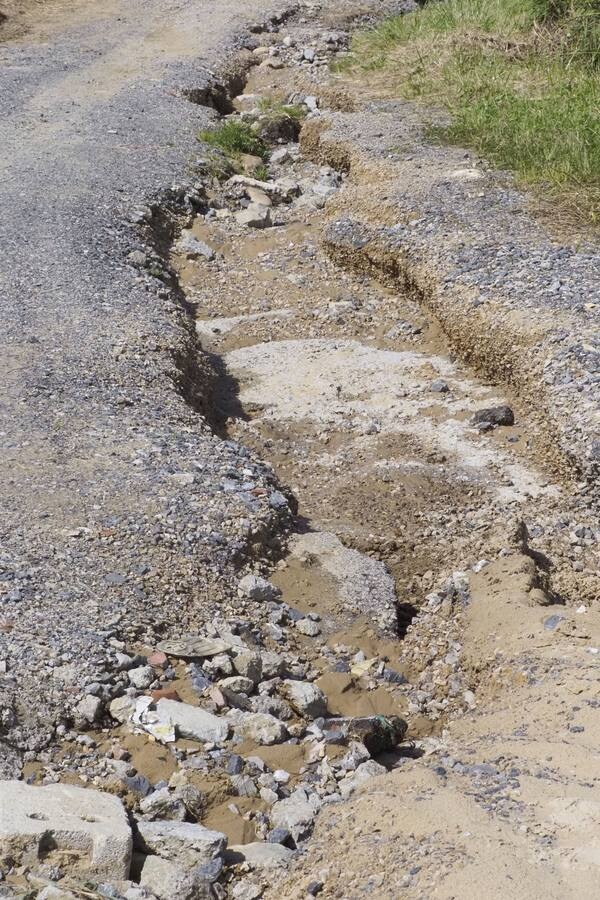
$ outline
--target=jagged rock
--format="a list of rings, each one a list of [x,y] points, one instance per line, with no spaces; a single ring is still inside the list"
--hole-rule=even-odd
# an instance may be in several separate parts
[[[82,699],[74,708],[75,719],[83,723],[91,724],[98,720],[101,716],[103,708],[102,701],[97,697],[90,694]]]
[[[372,756],[391,750],[404,739],[408,727],[406,722],[398,716],[375,716],[329,720],[328,725],[333,726],[337,723],[347,737],[362,743]]]
[[[364,782],[374,777],[387,773],[387,769],[373,760],[369,760],[360,764],[353,773],[348,775],[339,782],[339,790],[343,798],[350,796],[351,793]]]
[[[210,261],[215,258],[215,252],[204,242],[195,237],[191,231],[183,231],[179,240],[175,246],[175,250],[179,253],[183,254],[189,259],[196,259],[199,257],[203,257]]]
[[[235,217],[238,224],[248,227],[259,229],[267,228],[272,224],[270,211],[269,207],[264,206],[260,204],[250,203],[246,208],[241,210],[236,213]]]
[[[137,822],[137,843],[144,852],[153,854],[165,859],[173,859],[186,868],[202,865],[222,855],[227,842],[226,836],[219,832],[208,829],[198,824],[168,821],[141,821]]]
[[[273,601],[279,599],[281,592],[279,588],[272,584],[267,580],[261,577],[250,574],[243,577],[238,584],[238,591],[241,595],[257,601]]]
[[[293,855],[293,851],[279,843],[263,842],[252,842],[244,845],[234,845],[227,850],[225,860],[230,864],[245,862],[254,869],[275,868],[286,867]]]
[[[231,784],[234,791],[238,796],[249,797],[253,797],[257,796],[259,792],[252,778],[246,775],[239,774],[231,777]]]
[[[250,694],[254,689],[254,681],[250,678],[240,675],[228,677],[219,681],[218,686],[219,688],[236,693]]]
[[[262,660],[260,654],[250,651],[242,651],[233,658],[233,666],[236,672],[240,675],[251,680],[256,684],[262,680]]]
[[[275,717],[284,721],[289,721],[293,716],[293,712],[290,705],[284,700],[278,697],[261,695],[256,697],[252,698],[252,710],[257,713],[265,713]]]
[[[493,427],[496,426],[510,426],[514,425],[514,414],[512,409],[507,405],[500,405],[495,407],[478,410],[473,416],[471,420],[472,424],[477,425],[488,424]]]
[[[304,618],[296,621],[295,626],[298,631],[304,635],[313,637],[318,636],[321,632],[320,626],[314,621],[308,618]]]
[[[132,685],[140,690],[144,690],[149,687],[156,678],[156,675],[152,666],[146,665],[130,669],[127,674],[129,681]]]
[[[185,821],[188,815],[195,819],[200,818],[205,805],[204,794],[191,784],[181,784],[171,791],[167,786],[151,793],[140,802],[140,810],[145,817],[153,819]]]
[[[69,868],[68,858],[71,854],[78,871],[103,878],[120,879],[128,877],[131,858],[132,841],[131,832],[124,807],[118,798],[102,792],[64,784],[54,784],[36,787],[15,781],[1,781],[0,786],[0,869],[5,865],[22,865],[34,867],[39,863],[43,845],[50,841],[60,850],[65,850],[65,869]]]
[[[287,665],[286,660],[278,654],[270,651],[261,652],[262,670],[262,679],[268,679],[281,677],[286,673]]]
[[[227,739],[229,732],[229,725],[226,719],[220,718],[205,710],[188,704],[166,699],[162,699],[157,702],[156,710],[158,718],[161,724],[174,726],[178,734],[183,737],[204,742],[221,742]]]
[[[270,745],[280,743],[289,737],[286,727],[280,720],[271,715],[263,713],[248,713],[235,710],[228,716],[233,722],[236,734],[245,739],[249,739],[260,745]]]
[[[347,754],[338,762],[339,768],[349,771],[355,771],[359,765],[366,761],[371,757],[365,745],[357,741],[351,741]]]
[[[316,718],[327,715],[327,699],[322,690],[315,685],[308,682],[290,680],[286,680],[283,685],[282,692],[289,701],[294,709],[302,715]]]
[[[160,900],[210,900],[214,896],[209,881],[194,871],[188,871],[175,864],[157,856],[148,856],[145,861],[141,872],[140,885],[145,888]]]
[[[279,801],[271,808],[270,817],[274,828],[285,828],[289,830],[294,840],[298,841],[309,833],[320,804],[319,800],[314,794],[309,798],[305,790],[298,789],[287,798]]]

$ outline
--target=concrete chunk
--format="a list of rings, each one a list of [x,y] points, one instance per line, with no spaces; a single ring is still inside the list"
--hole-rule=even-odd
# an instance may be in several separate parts
[[[156,709],[161,724],[172,724],[181,737],[204,742],[219,742],[227,740],[229,732],[229,725],[227,720],[218,717],[204,709],[180,702],[163,698],[158,701]]]
[[[160,900],[210,900],[214,896],[211,890],[210,883],[194,872],[189,872],[174,864],[157,856],[148,856],[143,867],[139,884]]]
[[[102,792],[64,784],[54,784],[36,787],[15,781],[1,781],[0,786],[0,865],[26,865],[35,867],[42,857],[48,862],[48,853],[66,851],[61,858],[61,866],[68,870],[70,858],[75,869],[101,877],[112,879],[128,879],[131,858],[132,837],[124,807],[118,798]]]
[[[292,850],[278,843],[252,842],[247,844],[231,846],[226,854],[226,861],[230,864],[248,863],[253,869],[276,868],[285,867],[289,862],[293,854]]]
[[[175,859],[179,865],[188,868],[204,865],[219,856],[224,851],[227,841],[226,835],[198,824],[163,820],[155,821],[139,821],[137,824],[140,847],[147,853],[151,853],[165,859]]]

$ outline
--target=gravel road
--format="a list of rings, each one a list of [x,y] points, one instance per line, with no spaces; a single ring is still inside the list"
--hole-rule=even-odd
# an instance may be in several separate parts
[[[208,67],[217,65],[242,39],[247,25],[275,13],[283,4],[264,0],[210,3],[206,0],[139,1],[90,8],[61,29],[33,31],[20,42],[0,45],[0,203],[0,294],[3,464],[0,581],[0,707],[5,745],[0,761],[2,775],[19,773],[19,753],[47,742],[66,705],[77,705],[87,678],[101,671],[106,644],[115,635],[137,634],[168,617],[174,628],[193,618],[196,607],[218,597],[220,588],[209,589],[211,570],[220,582],[229,564],[276,515],[269,504],[270,476],[233,445],[217,439],[181,395],[184,380],[203,384],[202,374],[189,369],[195,354],[186,319],[160,280],[143,275],[131,265],[127,255],[142,246],[132,221],[140,204],[183,174],[195,154],[195,132],[208,122],[213,112],[186,100],[183,91],[206,83]]]

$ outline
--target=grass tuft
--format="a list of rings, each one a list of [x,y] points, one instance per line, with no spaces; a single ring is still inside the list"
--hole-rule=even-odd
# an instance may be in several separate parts
[[[473,148],[499,166],[512,170],[522,184],[534,186],[547,198],[562,198],[584,221],[600,222],[600,3],[596,0],[441,0],[409,15],[393,18],[354,39],[351,58],[343,67],[383,74],[372,76],[386,82],[395,94],[447,109],[450,114],[450,125],[433,129],[436,138]]]
[[[198,138],[205,143],[220,149],[227,155],[234,158],[242,154],[254,155],[264,160],[268,155],[268,148],[262,139],[256,134],[248,123],[235,119],[231,119],[210,130],[204,130],[199,133]]]
[[[262,97],[259,101],[258,106],[262,113],[275,118],[286,116],[301,121],[307,116],[307,108],[300,104],[286,104],[277,100],[272,97]]]

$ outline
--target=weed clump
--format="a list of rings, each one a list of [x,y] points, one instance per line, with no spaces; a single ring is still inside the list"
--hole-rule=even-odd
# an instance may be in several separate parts
[[[268,154],[268,149],[265,143],[247,122],[235,119],[231,119],[224,122],[215,128],[201,131],[198,136],[200,140],[209,145],[219,149],[228,156],[234,158],[243,154],[254,155],[266,161]]]

